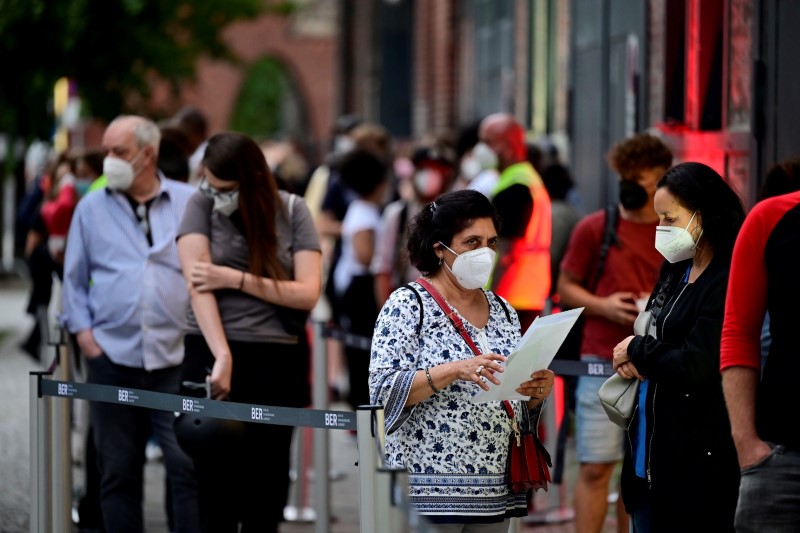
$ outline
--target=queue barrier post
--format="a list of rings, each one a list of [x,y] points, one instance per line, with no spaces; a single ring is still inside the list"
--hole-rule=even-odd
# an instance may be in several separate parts
[[[326,533],[329,527],[331,511],[330,494],[330,446],[328,429],[315,428],[312,433],[313,437],[313,461],[315,473],[314,498],[316,513],[315,533]],[[325,323],[319,321],[313,321],[313,374],[312,403],[314,408],[326,410],[329,406],[328,389],[328,362],[327,343],[324,334]]]
[[[358,448],[360,519],[361,533],[380,533],[382,529],[377,518],[382,515],[385,508],[377,508],[381,504],[377,492],[378,488],[377,471],[380,461],[376,445],[377,435],[376,412],[384,410],[382,406],[373,406],[367,405],[358,407],[357,414],[357,444]]]
[[[31,477],[30,490],[30,520],[29,527],[31,533],[38,533],[42,531],[49,531],[51,520],[51,499],[49,474],[50,470],[49,454],[50,438],[50,411],[51,403],[46,399],[42,398],[40,387],[41,381],[46,372],[31,372],[29,377],[30,391],[30,460],[31,464],[30,473]]]
[[[72,529],[71,509],[72,505],[71,416],[71,402],[65,398],[51,397],[53,415],[51,436],[52,440],[51,448],[54,452],[52,456],[53,518],[52,532],[70,533]],[[56,355],[57,359],[52,378],[62,381],[70,381],[70,350],[66,339],[66,335],[63,331],[61,341],[56,347]]]
[[[46,362],[50,347],[54,348],[55,356],[46,371],[31,373],[31,395],[30,416],[31,498],[30,531],[45,531],[57,533],[70,533],[72,526],[71,512],[72,504],[71,418],[71,405],[68,400],[56,397],[42,398],[41,383],[44,379],[54,379],[66,381],[70,379],[70,355],[66,332],[60,329],[51,332],[47,308],[40,308],[37,313],[37,325],[42,333],[41,352],[42,362]],[[50,341],[55,332],[60,336],[57,342]]]
[[[327,533],[330,520],[330,478],[327,474],[329,470],[329,435],[326,429],[299,428],[294,437],[294,467],[295,477],[290,496],[290,502],[284,510],[284,519],[288,522],[315,522],[315,533]],[[325,323],[312,320],[311,327],[313,337],[312,348],[312,405],[314,409],[327,410],[329,406],[327,382],[327,350],[324,335]],[[313,467],[313,496],[314,506],[308,505],[309,494],[308,485],[310,467]],[[311,464],[309,464],[309,444],[313,455]]]
[[[314,499],[317,503],[316,509],[309,505],[309,474],[313,468],[314,480],[320,479],[321,473],[327,472],[327,432],[323,430],[312,430],[307,427],[295,432],[293,442],[293,469],[294,475],[289,502],[284,510],[284,520],[288,522],[316,522],[315,531],[325,531],[329,522],[329,506],[328,485],[326,481],[314,484]],[[321,338],[322,324],[313,323],[311,327],[313,336],[311,347],[312,391],[312,406],[316,409],[327,409],[326,367],[327,363],[324,342]],[[313,458],[309,462],[309,453],[313,453]],[[325,446],[323,454],[318,449]]]
[[[385,431],[383,406],[377,405],[362,405],[357,410],[359,473],[360,519],[361,533],[404,533],[411,531],[418,533],[431,533],[435,531],[427,520],[416,512],[408,502],[408,473],[405,468],[393,468],[384,466]]]

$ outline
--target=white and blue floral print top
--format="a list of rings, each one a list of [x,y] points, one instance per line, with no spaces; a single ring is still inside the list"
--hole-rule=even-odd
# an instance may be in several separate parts
[[[410,407],[405,406],[416,371],[445,363],[474,357],[473,352],[429,293],[417,283],[411,283],[421,298],[424,313],[420,330],[420,304],[414,292],[405,287],[395,290],[381,309],[375,328],[372,343],[369,382],[371,403],[384,406],[386,431],[386,459],[388,467],[405,467],[409,473],[409,500],[419,513],[437,523],[481,523],[498,522],[510,516],[523,516],[528,513],[525,493],[511,494],[506,483],[505,474],[511,425],[502,402],[472,403],[469,399],[481,389],[475,383],[457,380],[426,400]],[[504,300],[502,304],[491,292],[486,292],[491,311],[487,325],[480,331],[461,317],[469,334],[479,346],[487,346],[491,352],[508,356],[519,342],[520,326],[516,312]],[[517,418],[527,427],[527,409],[523,402],[511,402]]]

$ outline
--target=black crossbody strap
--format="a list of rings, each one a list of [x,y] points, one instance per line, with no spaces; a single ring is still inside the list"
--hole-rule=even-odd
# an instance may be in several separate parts
[[[416,330],[416,335],[420,335],[423,323],[424,314],[423,305],[422,299],[418,291],[410,284],[403,285],[403,287],[411,291],[415,296],[417,300],[419,306],[420,312],[420,316]]]
[[[596,267],[595,272],[590,284],[587,288],[590,292],[594,292],[603,274],[608,253],[612,245],[619,247],[620,245],[616,230],[619,220],[619,208],[617,204],[612,204],[605,207],[605,220],[603,238]]]

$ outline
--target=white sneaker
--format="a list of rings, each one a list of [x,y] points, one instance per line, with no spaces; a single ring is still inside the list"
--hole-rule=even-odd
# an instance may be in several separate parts
[[[161,449],[155,441],[151,440],[147,442],[145,454],[148,461],[160,461],[163,457],[163,453]]]

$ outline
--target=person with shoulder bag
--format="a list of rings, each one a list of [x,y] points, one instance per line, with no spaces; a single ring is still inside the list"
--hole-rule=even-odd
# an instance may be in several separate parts
[[[611,216],[604,210],[595,211],[582,219],[572,232],[559,275],[558,290],[563,306],[570,308],[584,307],[580,360],[592,363],[610,363],[612,351],[617,342],[629,334],[644,299],[654,287],[663,258],[651,245],[658,218],[653,209],[652,201],[657,181],[671,165],[673,155],[663,142],[654,136],[644,134],[635,136],[620,142],[608,153],[609,162],[620,176],[618,213],[613,244],[609,240]],[[610,422],[598,399],[598,391],[606,378],[593,376],[579,376],[576,391],[576,449],[580,465],[574,496],[576,529],[579,533],[601,531],[607,513],[609,485],[615,467],[623,457],[624,431]],[[627,517],[620,501],[617,506],[618,532],[627,532]],[[598,273],[598,265],[602,262],[604,268]]]
[[[650,319],[645,333],[627,337],[613,349],[613,367],[621,377],[639,379],[637,406],[630,423],[621,479],[623,500],[635,533],[682,532],[732,532],[739,489],[739,466],[724,399],[720,371],[720,347],[727,286],[734,243],[745,217],[741,199],[720,175],[706,165],[691,162],[676,165],[659,180],[654,202],[660,223],[655,232],[655,248],[665,259],[657,285],[648,300]]]
[[[310,403],[309,364],[310,349],[302,318],[316,304],[321,292],[321,254],[318,236],[304,200],[278,189],[260,147],[249,137],[236,133],[220,133],[210,138],[204,152],[201,184],[188,205],[177,235],[178,252],[191,299],[182,378],[182,395],[203,397],[203,392],[187,385],[208,381],[210,398],[270,406],[305,407]],[[175,425],[178,439],[193,456],[198,481],[202,531],[212,533],[237,532],[240,524],[244,530],[277,533],[288,497],[293,426],[246,423],[242,431],[231,431],[228,426],[182,424],[179,418]],[[225,433],[197,439],[192,430],[206,430],[211,426]],[[197,449],[198,440],[208,440],[208,450]],[[268,450],[269,460],[253,460],[264,455]]]
[[[408,242],[410,261],[425,277],[393,291],[381,310],[374,329],[369,372],[369,387],[371,403],[384,405],[386,434],[385,457],[387,467],[407,469],[409,476],[409,500],[412,506],[440,531],[461,531],[508,532],[510,518],[527,515],[530,485],[516,486],[508,479],[511,438],[518,431],[534,431],[540,408],[553,389],[554,373],[547,369],[536,371],[516,389],[527,401],[473,403],[471,397],[497,383],[505,362],[520,340],[520,323],[516,312],[503,298],[483,289],[493,269],[498,239],[498,214],[488,199],[478,191],[462,190],[446,193],[422,209],[412,220]],[[543,470],[539,486],[546,486],[547,474]]]

